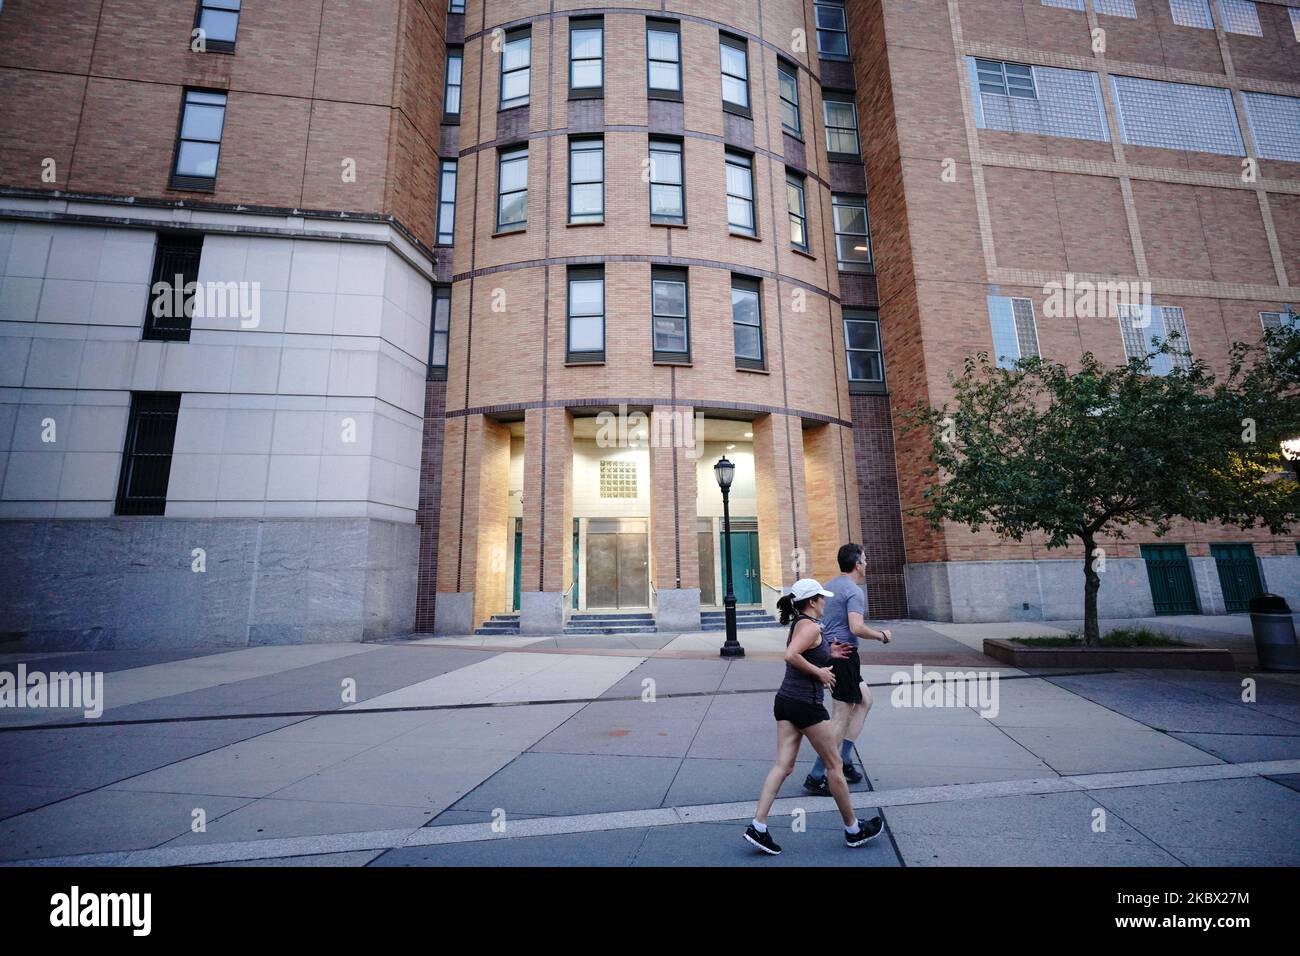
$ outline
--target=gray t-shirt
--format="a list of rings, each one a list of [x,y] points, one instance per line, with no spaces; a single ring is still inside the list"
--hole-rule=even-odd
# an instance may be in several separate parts
[[[865,598],[862,588],[848,575],[840,575],[826,584],[825,589],[833,592],[833,597],[827,598],[822,619],[823,636],[828,641],[850,644],[856,648],[859,642],[858,636],[852,633],[849,628],[848,616],[851,611],[866,617]]]

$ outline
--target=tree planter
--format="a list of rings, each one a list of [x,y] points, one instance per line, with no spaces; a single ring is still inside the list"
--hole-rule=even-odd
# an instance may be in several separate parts
[[[1082,667],[1223,670],[1234,670],[1234,660],[1230,650],[1195,647],[1147,648],[1026,647],[1005,639],[986,639],[983,643],[984,653],[1003,663],[1019,668],[1077,668]]]

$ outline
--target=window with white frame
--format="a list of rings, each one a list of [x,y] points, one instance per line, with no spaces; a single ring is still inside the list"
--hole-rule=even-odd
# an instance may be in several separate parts
[[[1034,311],[1032,300],[1025,298],[989,295],[988,305],[996,364],[1002,368],[1012,368],[1017,360],[1040,356]]]
[[[848,272],[866,272],[871,270],[872,259],[868,223],[867,205],[865,197],[834,194],[832,198],[838,270]]]
[[[851,312],[846,309],[843,321],[849,386],[884,386],[884,369],[878,317],[876,312]]]
[[[457,160],[442,160],[438,200],[437,245],[452,245],[454,241],[455,211],[458,165]]]
[[[1251,0],[1218,0],[1225,32],[1259,37],[1263,35],[1255,3]]]
[[[849,54],[845,6],[843,0],[817,0],[814,4],[818,52],[822,57],[847,58]]]
[[[530,27],[508,32],[502,49],[499,108],[504,109],[525,105],[529,102],[531,54],[531,34]]]
[[[1300,98],[1295,97],[1253,92],[1242,92],[1242,98],[1247,118],[1255,143],[1258,155],[1263,158],[1296,162],[1300,162]]]
[[[1096,73],[972,57],[966,57],[976,120],[978,127],[1004,131],[1103,141],[1109,141],[1109,131],[1102,105],[1100,82]]]
[[[1119,125],[1124,143],[1130,145],[1207,152],[1239,156],[1245,154],[1231,93],[1227,89],[1112,75],[1111,79]]]
[[[1213,18],[1209,4],[1209,0],[1169,0],[1171,16],[1174,23],[1179,26],[1203,29],[1214,30]]]
[[[1190,345],[1184,313],[1182,307],[1154,306],[1121,303],[1118,310],[1121,333],[1127,360],[1144,359],[1162,342],[1168,341],[1171,351],[1151,356],[1150,367],[1153,375],[1167,375],[1175,368],[1187,369],[1191,367]]]
[[[832,154],[850,156],[857,161],[860,156],[856,106],[851,94],[828,94],[823,101],[827,151]]]

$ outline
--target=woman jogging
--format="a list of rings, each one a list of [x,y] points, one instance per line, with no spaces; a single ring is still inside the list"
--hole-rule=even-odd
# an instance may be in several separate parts
[[[839,753],[839,737],[823,705],[823,688],[834,688],[835,679],[831,666],[831,653],[822,637],[819,622],[825,606],[825,598],[834,596],[813,579],[799,579],[777,604],[782,624],[791,624],[786,646],[784,678],[775,698],[773,710],[777,729],[777,757],[763,784],[755,816],[744,835],[746,841],[772,856],[781,852],[766,826],[768,814],[781,785],[793,771],[802,737],[807,737],[825,766],[830,793],[841,813],[847,847],[859,847],[880,834],[884,826],[878,817],[866,822],[857,819],[851,803]],[[837,644],[836,654],[843,654],[847,648]]]

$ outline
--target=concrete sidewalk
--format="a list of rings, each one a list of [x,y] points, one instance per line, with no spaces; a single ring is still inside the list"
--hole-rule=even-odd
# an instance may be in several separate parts
[[[979,653],[983,637],[1052,633],[1058,624],[954,625],[893,621],[894,643],[863,647],[864,673],[877,701],[858,744],[869,780],[853,789],[861,815],[882,814],[888,833],[861,850],[844,849],[832,803],[800,790],[812,756],[806,745],[770,819],[784,855],[760,858],[739,837],[774,753],[772,694],[780,679],[784,629],[744,632],[745,660],[721,661],[717,632],[616,638],[438,638],[381,644],[268,647],[178,655],[104,652],[0,655],[0,671],[104,671],[105,711],[96,721],[72,711],[0,708],[0,861],[162,865],[272,864],[277,865],[1294,865],[1300,862],[1300,681],[1276,676],[1170,671],[1028,674],[1001,666]],[[997,675],[997,715],[985,717],[973,706],[894,707],[891,678],[915,664]],[[1241,639],[1238,618],[1205,618],[1176,627],[1219,626]],[[1255,678],[1256,700],[1243,703],[1243,677]]]

